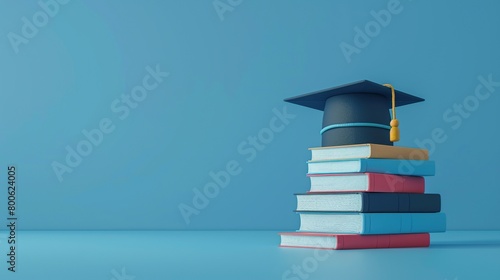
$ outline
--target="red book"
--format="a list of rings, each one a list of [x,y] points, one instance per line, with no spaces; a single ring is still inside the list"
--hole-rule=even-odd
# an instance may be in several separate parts
[[[361,249],[384,248],[396,248],[419,247],[429,247],[430,243],[430,237],[429,233],[406,234],[368,235],[346,234],[315,233],[306,232],[280,232],[281,241],[280,247],[304,248],[321,249],[341,250],[342,249]]]
[[[388,192],[411,193],[424,193],[425,189],[425,181],[424,177],[418,176],[407,176],[387,174],[377,173],[348,173],[344,174],[307,174],[311,181],[311,187],[310,192]]]

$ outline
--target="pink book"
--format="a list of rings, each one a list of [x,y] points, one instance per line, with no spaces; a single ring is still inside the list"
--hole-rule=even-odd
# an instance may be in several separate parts
[[[389,192],[412,193],[424,193],[425,189],[425,181],[424,177],[418,176],[407,176],[377,173],[348,173],[344,174],[307,174],[311,182],[311,187],[310,192]]]
[[[304,232],[280,232],[281,240],[280,247],[305,248],[339,250],[344,249],[361,249],[384,248],[397,248],[420,247],[429,247],[430,243],[430,233],[404,234],[372,235],[342,234],[318,233]]]

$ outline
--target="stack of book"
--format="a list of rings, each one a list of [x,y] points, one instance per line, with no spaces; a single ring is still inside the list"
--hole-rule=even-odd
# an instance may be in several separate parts
[[[430,232],[444,232],[446,228],[446,218],[444,213],[440,213],[441,207],[441,199],[439,194],[425,194],[425,180],[423,176],[434,176],[436,164],[428,159],[428,150],[373,144],[352,145],[311,148],[312,157],[308,164],[308,176],[311,182],[310,190],[304,194],[297,194],[297,211],[300,216],[300,227],[298,231],[281,233],[281,247],[337,249],[387,248],[406,247],[428,247],[430,243]]]

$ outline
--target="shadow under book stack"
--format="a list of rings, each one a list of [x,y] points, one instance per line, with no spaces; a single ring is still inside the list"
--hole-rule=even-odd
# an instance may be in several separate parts
[[[297,194],[297,211],[300,216],[300,229],[295,232],[281,232],[281,247],[336,249],[399,248],[406,247],[428,247],[430,243],[430,232],[444,232],[446,228],[446,218],[444,213],[440,213],[441,207],[440,194],[425,194],[425,176],[434,176],[436,164],[428,159],[428,150],[373,144],[352,145],[311,148],[312,157],[308,164],[308,176],[311,182],[310,190],[304,194]]]

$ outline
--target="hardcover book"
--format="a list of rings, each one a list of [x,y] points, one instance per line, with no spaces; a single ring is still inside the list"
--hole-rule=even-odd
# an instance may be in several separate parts
[[[357,145],[352,145],[334,146],[310,148],[312,156],[311,160],[333,160],[344,159],[367,158],[388,158],[397,159],[420,160],[428,160],[429,158],[427,150],[423,149],[375,144],[359,144]]]
[[[425,181],[424,177],[418,176],[405,176],[388,174],[374,173],[351,173],[347,174],[308,174],[311,184],[310,192],[394,192],[417,193],[424,193],[425,189]]]
[[[320,212],[324,211],[331,212],[352,212],[375,213],[398,213],[396,212],[432,213],[439,212],[441,208],[441,200],[439,194],[420,194],[398,193],[327,193],[319,194],[310,193],[306,194],[297,194],[297,211],[304,212],[310,211],[315,212]]]
[[[300,213],[300,231],[319,232],[323,232],[341,234],[389,234],[412,233],[439,232],[444,232],[446,228],[446,218],[444,213],[330,213],[318,212],[308,213]]]
[[[430,237],[429,233],[408,234],[368,235],[359,235],[355,234],[351,235],[344,235],[325,233],[288,232],[280,232],[281,240],[280,246],[283,247],[304,248],[325,249],[341,250],[344,249],[360,249],[383,248],[423,247],[429,247],[430,243]]]

